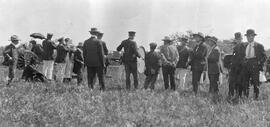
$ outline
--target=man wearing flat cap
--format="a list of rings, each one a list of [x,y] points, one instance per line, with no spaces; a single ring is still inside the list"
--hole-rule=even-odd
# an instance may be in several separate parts
[[[242,73],[244,77],[244,83],[243,87],[244,87],[243,91],[246,96],[248,97],[249,93],[249,88],[250,82],[254,87],[254,99],[257,100],[258,100],[259,94],[259,88],[258,88],[260,83],[259,80],[259,75],[260,71],[263,71],[263,67],[266,60],[266,56],[265,52],[264,47],[263,45],[259,43],[254,40],[255,36],[257,35],[253,29],[248,29],[245,35],[248,41],[248,42],[245,43],[245,51],[243,51],[245,54],[244,67]],[[240,97],[242,93],[240,91]]]
[[[4,58],[4,60],[3,65],[8,66],[9,73],[8,74],[8,79],[9,77],[7,85],[8,87],[13,80],[15,75],[16,65],[17,67],[18,52],[16,48],[16,44],[17,46],[20,40],[18,36],[16,35],[12,35],[10,38],[11,44],[5,47],[3,54]]]
[[[57,45],[52,41],[53,34],[52,33],[48,33],[47,36],[47,38],[42,42],[43,52],[44,50],[43,55],[43,67],[42,71],[44,75],[48,80],[52,80],[53,76],[54,62],[53,54],[55,49],[56,49]]]
[[[186,35],[181,38],[181,44],[177,46],[177,49],[179,54],[179,58],[178,62],[176,66],[176,74],[177,78],[179,81],[179,85],[183,86],[182,87],[182,89],[186,89],[186,77],[187,71],[188,61],[190,57],[190,54],[192,50],[187,46],[188,41],[188,37]]]
[[[97,38],[98,32],[97,28],[91,28],[91,31],[89,31],[91,35],[92,36],[88,39],[84,41],[83,48],[83,54],[85,66],[87,67],[88,86],[91,89],[89,90],[93,90],[94,89],[94,85],[96,74],[98,77],[100,88],[100,90],[104,91],[105,90],[104,73],[105,62],[104,53],[102,42],[98,39]]]
[[[162,58],[162,70],[164,82],[164,86],[166,90],[170,88],[169,87],[173,90],[176,90],[175,79],[175,72],[177,63],[179,59],[179,54],[177,49],[175,45],[173,45],[173,41],[167,36],[165,36],[164,39],[161,39],[165,42],[163,43],[165,44],[160,47],[160,51]],[[170,86],[169,84],[170,82]]]
[[[231,61],[229,68],[229,89],[228,98],[226,98],[230,101],[236,95],[238,95],[238,92],[243,90],[242,89],[243,76],[241,73],[243,68],[243,64],[245,55],[244,50],[245,52],[245,47],[242,41],[242,36],[240,32],[236,32],[234,35],[233,47],[233,51]],[[237,96],[236,97],[237,99]]]
[[[155,87],[155,83],[157,79],[157,75],[158,76],[161,65],[161,57],[155,50],[157,46],[157,44],[155,43],[150,43],[150,52],[148,52],[145,56],[145,63],[146,69],[144,73],[145,73],[146,77],[144,85],[145,90],[146,89],[150,88],[152,91]]]
[[[137,57],[141,57],[140,56],[137,50],[137,43],[134,41],[135,35],[136,32],[132,31],[129,31],[128,34],[129,35],[128,39],[125,40],[121,42],[121,44],[117,47],[117,51],[121,51],[123,47],[124,48],[124,52],[123,57],[122,59],[125,67],[126,79],[126,87],[129,91],[130,87],[130,74],[134,75],[133,76],[134,82],[134,88],[137,89],[138,87],[138,82],[137,65]]]
[[[193,91],[195,95],[197,95],[198,87],[200,79],[201,76],[204,71],[206,71],[206,63],[207,47],[204,42],[204,35],[202,33],[198,32],[199,33],[193,34],[193,36],[196,42],[196,45],[193,50],[190,57],[191,58],[189,64],[190,62],[192,74],[192,79]]]
[[[209,92],[212,97],[213,101],[216,103],[217,100],[216,100],[218,93],[219,89],[218,88],[219,81],[219,77],[221,70],[220,58],[221,54],[220,55],[220,50],[217,46],[217,41],[219,40],[215,37],[212,37],[208,38],[208,40],[210,49],[207,55],[207,70],[210,83]]]

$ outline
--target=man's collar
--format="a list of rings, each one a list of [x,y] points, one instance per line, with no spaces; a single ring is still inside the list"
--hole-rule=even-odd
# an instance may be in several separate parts
[[[97,36],[95,35],[91,35],[91,38],[97,38]]]
[[[17,46],[13,43],[10,44],[15,47]]]

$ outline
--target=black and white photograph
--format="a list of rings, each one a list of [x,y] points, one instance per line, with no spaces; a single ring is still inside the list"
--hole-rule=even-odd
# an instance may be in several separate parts
[[[270,127],[270,14],[270,0],[265,0],[0,0],[0,123],[0,127]]]

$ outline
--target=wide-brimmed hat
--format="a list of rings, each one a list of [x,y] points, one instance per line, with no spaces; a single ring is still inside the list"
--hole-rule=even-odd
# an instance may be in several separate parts
[[[245,36],[247,36],[251,35],[256,36],[257,35],[253,29],[248,29],[246,32]]]
[[[163,41],[172,41],[169,36],[165,36],[162,40]]]
[[[195,37],[196,36],[202,37],[200,38],[204,39],[204,37],[203,33],[199,32],[192,35]]]
[[[208,39],[216,44],[218,40],[218,39],[214,36],[209,38]]]
[[[91,34],[95,34],[99,33],[97,29],[98,28],[91,28],[91,30],[89,31]]]
[[[11,36],[9,41],[20,41],[19,37],[17,35],[13,35]]]

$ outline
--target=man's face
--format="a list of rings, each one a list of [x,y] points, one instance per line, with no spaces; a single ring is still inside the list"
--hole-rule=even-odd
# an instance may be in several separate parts
[[[19,42],[20,41],[17,40],[13,41],[13,44],[17,45]]]
[[[47,39],[52,39],[52,36],[51,35],[47,35]]]
[[[198,36],[195,36],[194,38],[196,42],[201,42],[202,38]]]
[[[255,37],[255,35],[248,35],[246,36],[248,41],[249,42],[253,42]]]
[[[129,39],[134,39],[136,37],[132,35],[131,36],[130,34]]]

